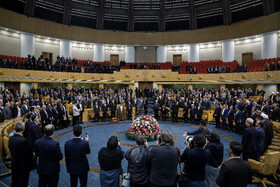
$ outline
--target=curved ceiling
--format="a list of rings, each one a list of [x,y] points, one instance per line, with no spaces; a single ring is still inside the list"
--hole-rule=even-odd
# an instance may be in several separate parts
[[[138,31],[159,31],[190,30],[220,25],[229,25],[233,23],[269,14],[280,11],[280,5],[279,0],[3,0],[0,6],[7,9],[26,15],[30,17],[35,17],[68,25],[72,25],[98,29],[125,31],[133,32]]]

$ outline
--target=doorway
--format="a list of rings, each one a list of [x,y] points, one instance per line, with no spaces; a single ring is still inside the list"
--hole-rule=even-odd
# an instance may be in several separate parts
[[[7,88],[12,92],[10,93],[15,93],[17,90],[20,94],[20,83],[18,82],[4,82],[4,88],[8,87]]]
[[[110,54],[110,61],[111,65],[118,66],[119,66],[119,55],[117,54]]]
[[[242,66],[248,65],[249,63],[253,61],[253,53],[243,53],[242,56]]]
[[[53,65],[53,54],[51,53],[46,52],[42,52],[43,59],[46,59],[47,58],[50,65]]]
[[[150,97],[151,96],[149,90],[152,89],[153,89],[153,82],[139,82],[139,88],[138,86],[139,90],[142,90],[142,96]]]
[[[182,61],[182,55],[180,54],[175,54],[177,55],[173,55],[173,66],[180,66]]]

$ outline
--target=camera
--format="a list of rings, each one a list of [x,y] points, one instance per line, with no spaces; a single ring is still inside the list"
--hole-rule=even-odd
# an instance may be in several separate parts
[[[193,148],[194,146],[194,140],[193,142],[194,138],[191,136],[186,136],[184,143],[185,144],[187,145],[189,143],[190,148]]]

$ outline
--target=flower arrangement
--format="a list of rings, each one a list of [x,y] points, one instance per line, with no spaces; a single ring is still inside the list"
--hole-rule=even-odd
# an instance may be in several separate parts
[[[157,120],[151,116],[145,115],[141,115],[141,116],[135,119],[130,127],[126,132],[126,136],[130,139],[135,140],[137,136],[138,135],[142,135],[149,141],[155,140],[157,136],[158,135],[162,133],[161,129],[159,127]]]

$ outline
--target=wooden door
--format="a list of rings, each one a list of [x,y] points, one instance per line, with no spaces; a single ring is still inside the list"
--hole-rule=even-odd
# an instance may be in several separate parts
[[[42,52],[43,59],[47,59],[46,58],[48,59],[50,64],[52,65],[53,64],[52,60],[53,62],[53,54],[51,53],[46,52]]]
[[[242,66],[248,65],[251,61],[252,63],[253,57],[253,53],[243,53],[242,56]]]
[[[145,89],[153,89],[153,82],[139,82],[139,86],[138,89],[141,90],[142,90],[142,96],[146,96],[147,98],[147,95],[145,95]]]
[[[173,55],[173,66],[180,66],[182,61],[182,55],[180,54],[175,54],[177,55]]]
[[[115,54],[111,54],[110,57],[110,61],[111,65],[115,65],[118,66],[119,64],[119,55]]]
[[[8,87],[8,89],[12,92],[10,93],[14,93],[18,90],[20,93],[20,83],[18,82],[4,82],[4,86],[5,88]]]

